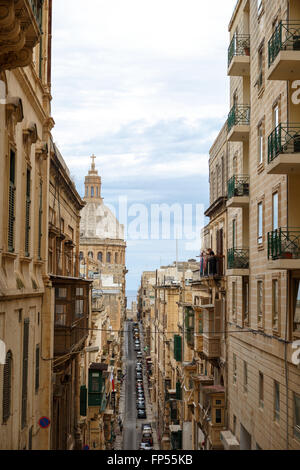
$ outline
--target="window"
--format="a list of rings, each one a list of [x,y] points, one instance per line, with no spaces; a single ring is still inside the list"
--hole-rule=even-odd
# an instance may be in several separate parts
[[[278,285],[278,281],[279,280],[275,279],[272,282],[272,325],[274,330],[278,330],[279,322],[279,304]]]
[[[232,222],[232,248],[235,248],[236,246],[236,219],[233,219]]]
[[[233,354],[233,383],[236,384],[237,380],[237,361],[236,354]]]
[[[259,374],[259,407],[262,408],[264,407],[264,377],[262,373],[260,371]]]
[[[263,162],[263,126],[261,123],[258,128],[258,164],[262,164]]]
[[[259,50],[258,55],[258,80],[257,82],[258,86],[258,90],[260,90],[263,84],[263,56],[264,50],[263,48]]]
[[[233,415],[233,434],[235,435],[236,433],[236,429],[237,419],[235,415]]]
[[[13,252],[14,250],[14,238],[15,216],[15,192],[16,188],[15,183],[15,153],[11,149],[10,154],[10,169],[9,192],[9,200],[8,223],[8,251]]]
[[[118,264],[118,253],[115,253],[115,264]]]
[[[28,372],[28,358],[29,336],[29,319],[25,319],[23,326],[23,349],[22,382],[22,399],[21,422],[21,426],[22,430],[26,425],[27,417],[27,394]]]
[[[233,320],[236,320],[237,309],[236,302],[237,304],[236,293],[236,282],[233,282],[232,285],[232,316]]]
[[[66,326],[67,306],[63,304],[56,304],[55,309],[55,325],[58,326]]]
[[[26,188],[25,209],[25,256],[29,258],[30,244],[30,208],[31,202],[30,198],[31,188],[31,180],[30,182],[31,174],[30,169],[27,169],[26,178]]]
[[[277,128],[279,124],[279,106],[280,105],[276,104],[273,109],[273,124],[274,128]]]
[[[40,188],[39,207],[39,216],[38,235],[38,259],[41,260],[41,252],[42,234],[42,218],[43,210],[42,212],[43,196],[42,192],[43,190],[43,186],[41,181],[40,184]]]
[[[36,355],[35,372],[35,391],[37,392],[39,389],[39,385],[40,367],[40,347],[38,344],[36,347]]]
[[[278,422],[279,422],[280,416],[280,386],[278,382],[276,381],[274,381],[274,420]]]
[[[262,327],[263,325],[263,281],[258,281],[257,284],[257,318],[258,326]]]
[[[258,244],[262,244],[263,242],[263,205],[261,201],[258,205],[258,236],[257,241],[258,239]]]
[[[244,392],[247,393],[248,391],[248,369],[247,364],[244,360]]]
[[[272,218],[273,230],[277,230],[278,228],[278,218],[279,220],[278,213],[278,192],[277,192],[272,195]]]
[[[103,256],[102,252],[98,252],[97,258],[99,262],[102,262]]]
[[[89,252],[88,253],[88,257],[93,259],[93,252],[91,251]]]
[[[107,263],[111,263],[111,254],[112,253],[108,252],[106,257],[106,261]]]
[[[2,415],[3,423],[7,422],[10,416],[11,410],[11,401],[12,379],[12,355],[11,351],[8,351],[6,355],[6,359],[4,367],[3,376],[3,396],[2,411]]]
[[[235,154],[233,160],[233,175],[237,175],[238,167],[237,154]]]
[[[249,278],[243,277],[243,319],[247,324],[249,321]]]
[[[94,197],[94,188],[95,187],[91,186],[91,197]]]
[[[222,422],[222,409],[220,408],[216,408],[215,413],[215,423],[217,424],[221,424]]]
[[[81,251],[79,255],[80,262],[82,259],[83,261],[83,252]]]
[[[298,439],[300,439],[300,395],[294,394],[294,436]]]
[[[300,279],[294,279],[293,286],[293,331],[296,332],[300,333]]]

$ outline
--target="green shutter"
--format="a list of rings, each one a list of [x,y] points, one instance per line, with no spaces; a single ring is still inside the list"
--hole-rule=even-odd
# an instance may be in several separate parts
[[[21,426],[22,430],[25,427],[27,419],[27,395],[28,373],[28,358],[29,336],[29,319],[25,319],[24,323],[23,338],[23,362],[22,385],[22,401],[21,422]]]
[[[101,407],[103,396],[103,384],[104,382],[102,376],[102,371],[90,369],[89,372],[88,398],[88,406],[97,406]]]
[[[11,149],[10,154],[10,170],[9,193],[9,197],[8,220],[8,252],[14,252],[14,237],[15,215],[15,160],[15,154]]]
[[[29,258],[30,250],[30,207],[31,203],[30,196],[30,171],[31,170],[27,169],[26,188],[25,219],[25,256]]]
[[[84,385],[80,387],[80,415],[82,416],[86,416],[87,414],[87,387]]]
[[[174,335],[174,357],[176,361],[181,362],[182,360],[182,339],[180,335]]]

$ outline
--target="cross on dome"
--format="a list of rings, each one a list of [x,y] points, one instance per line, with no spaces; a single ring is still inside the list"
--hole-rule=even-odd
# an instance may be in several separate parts
[[[95,162],[96,156],[94,154],[90,157],[92,160],[92,162],[91,166],[92,170],[95,170]]]

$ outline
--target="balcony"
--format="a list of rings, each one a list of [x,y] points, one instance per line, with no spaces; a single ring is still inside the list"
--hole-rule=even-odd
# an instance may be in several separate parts
[[[217,385],[204,385],[205,383],[200,383],[200,408],[199,419],[202,429],[208,440],[210,445],[210,449],[215,450],[219,450],[223,449],[220,433],[226,428],[224,427],[225,421],[225,392],[224,387]]]
[[[221,332],[221,325],[222,305],[221,300],[216,300],[214,305],[209,304],[203,306],[203,331],[204,329],[203,338],[203,353],[207,359],[216,359],[220,357],[221,353],[221,346],[220,342]]]
[[[250,35],[234,35],[229,47],[228,52],[228,70],[227,74],[230,76],[250,76]]]
[[[279,124],[268,137],[268,166],[267,170],[268,174],[300,174],[300,124]]]
[[[300,21],[295,21],[283,22],[281,21],[274,32],[268,44],[268,56],[269,68],[267,74],[267,80],[295,80],[299,78],[300,74]]]
[[[232,276],[245,276],[249,275],[249,248],[232,248],[228,250],[227,261],[227,275]]]
[[[19,67],[24,67],[30,64],[32,60],[33,49],[38,43],[41,37],[42,19],[43,0],[16,0],[7,2],[2,8],[0,20],[0,66],[1,70],[10,70]]]
[[[200,258],[200,277],[201,279],[210,278],[219,278],[223,276],[224,276],[224,256],[222,255],[201,255]]]
[[[89,299],[89,282],[78,279],[71,279],[55,276],[51,276],[52,285],[55,290],[55,305],[54,328],[54,356],[66,354],[73,350],[84,346],[84,342],[88,335]]]
[[[286,270],[300,269],[300,228],[280,228],[268,233],[268,260],[269,258],[268,267],[270,269],[288,269]]]
[[[241,105],[235,104],[230,111],[228,116],[227,125],[227,129],[228,133],[227,140],[231,142],[245,142],[249,140],[250,122],[250,105]]]
[[[201,333],[195,333],[194,336],[194,351],[200,353],[204,352],[203,351],[203,334]]]
[[[228,196],[227,207],[236,208],[245,207],[249,207],[249,187],[250,177],[247,175],[234,175],[228,182]]]

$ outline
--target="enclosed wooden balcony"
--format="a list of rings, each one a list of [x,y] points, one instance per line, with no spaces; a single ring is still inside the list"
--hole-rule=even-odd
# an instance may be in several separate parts
[[[236,208],[236,207],[240,208],[249,207],[249,189],[250,177],[247,175],[233,175],[228,182],[228,194],[227,207]]]
[[[88,336],[89,298],[90,282],[80,279],[51,276],[52,285],[55,290],[55,305],[54,328],[54,355],[57,356],[65,354],[77,348],[83,347],[85,340]]]
[[[300,123],[296,124],[279,124],[268,137],[268,166],[267,170],[268,174],[285,174],[289,175],[296,174],[300,174]]]
[[[216,359],[220,357],[221,353],[221,346],[220,342],[221,334],[221,327],[222,305],[221,300],[215,300],[215,303],[213,304],[204,305],[203,316],[203,353],[207,359]]]
[[[271,38],[268,43],[268,64],[269,66],[267,74],[267,80],[297,80],[300,76],[300,21],[295,21],[291,20],[287,22],[280,21]]]
[[[231,142],[245,142],[249,140],[250,126],[250,106],[242,104],[235,104],[230,111],[228,116],[227,125],[227,131],[228,133],[227,140]]]
[[[2,1],[1,4],[0,27],[0,70],[8,70],[29,65],[32,60],[33,49],[38,43],[41,37],[43,0],[7,0],[4,6]]]
[[[210,445],[210,449],[215,450],[219,450],[223,449],[220,433],[225,429],[225,390],[223,386],[219,385],[204,385],[200,384],[200,421],[202,429],[207,437]]]
[[[228,250],[227,257],[227,270],[226,274],[229,276],[245,276],[249,275],[249,248],[232,248]]]
[[[230,44],[228,51],[228,70],[227,74],[230,76],[250,76],[250,35],[241,35],[235,34]]]
[[[290,227],[286,228],[280,228],[268,233],[268,269],[277,269],[295,270],[300,269],[300,228],[295,228]]]

